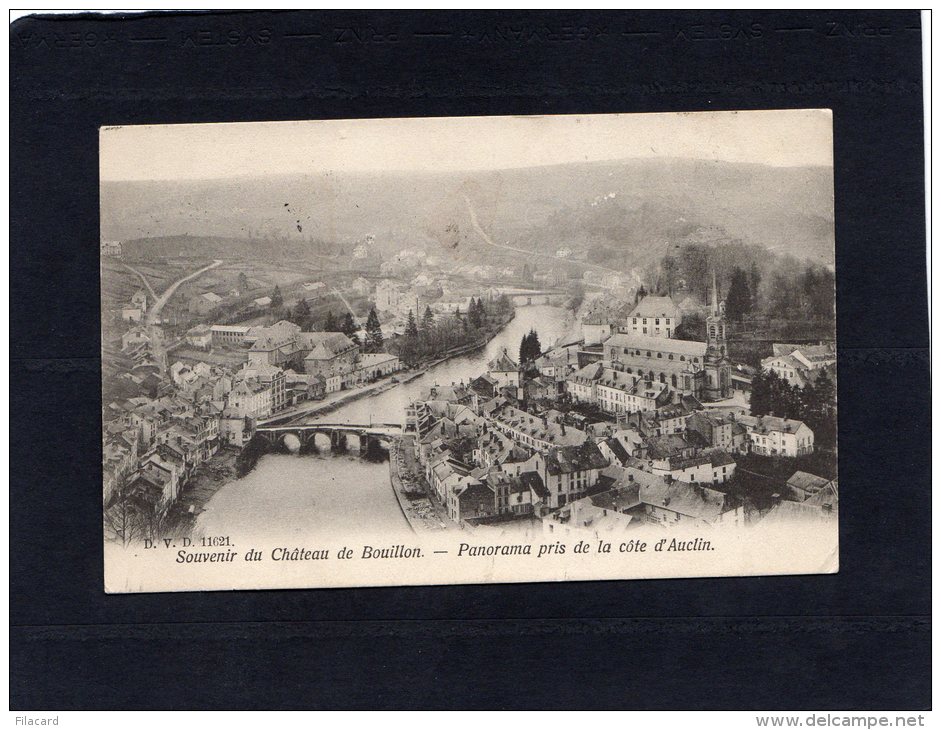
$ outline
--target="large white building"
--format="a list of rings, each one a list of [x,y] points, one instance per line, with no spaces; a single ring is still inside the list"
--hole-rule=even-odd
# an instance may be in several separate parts
[[[824,369],[836,364],[836,351],[832,345],[795,345],[774,343],[772,356],[762,359],[762,366],[766,371],[774,372],[781,378],[790,384],[802,388],[810,382],[813,382]]]
[[[619,330],[623,333],[661,338],[670,338],[674,336],[676,328],[682,321],[682,312],[669,296],[647,296],[639,302]]]
[[[745,426],[749,450],[753,453],[768,456],[796,457],[813,453],[814,447],[814,432],[802,421],[771,416],[756,416],[740,415],[735,418]]]

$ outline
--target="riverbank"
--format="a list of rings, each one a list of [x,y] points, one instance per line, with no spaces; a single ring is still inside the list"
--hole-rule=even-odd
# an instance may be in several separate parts
[[[414,436],[404,436],[395,440],[389,454],[390,481],[400,508],[413,532],[421,533],[451,529],[456,526],[448,520],[445,510],[430,493],[430,488],[421,474],[421,469],[414,457]]]
[[[190,536],[197,518],[205,509],[207,503],[222,487],[238,478],[236,463],[241,450],[236,447],[224,446],[206,462],[198,467],[182,489],[177,500],[167,513],[167,521],[164,533],[167,537],[179,537]]]
[[[266,426],[290,422],[303,417],[326,415],[360,399],[375,396],[421,377],[431,369],[450,360],[475,352],[485,347],[506,328],[515,317],[515,309],[498,328],[488,333],[487,337],[452,349],[434,360],[422,364],[415,369],[407,371],[400,371],[391,377],[348,391],[340,391],[320,401],[311,402],[280,413],[276,416],[263,422]]]

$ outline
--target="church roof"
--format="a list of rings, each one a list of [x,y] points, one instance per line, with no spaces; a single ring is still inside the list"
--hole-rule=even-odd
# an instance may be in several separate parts
[[[706,342],[690,341],[630,334],[616,334],[604,342],[605,346],[611,346],[655,352],[664,352],[684,355],[691,357],[702,357],[706,354]]]

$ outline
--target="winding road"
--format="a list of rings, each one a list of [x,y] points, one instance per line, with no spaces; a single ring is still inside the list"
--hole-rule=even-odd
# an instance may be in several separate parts
[[[141,272],[128,264],[124,263],[123,266],[134,274],[139,278],[140,278],[144,286],[147,290],[151,297],[155,300],[157,299],[157,295],[153,289],[147,277]]]
[[[214,262],[198,270],[179,279],[167,287],[161,295],[157,296],[146,277],[140,272],[125,264],[126,267],[141,278],[149,292],[154,299],[154,303],[149,307],[145,316],[145,324],[149,326],[154,324],[156,319],[163,307],[176,291],[180,285],[199,276],[207,271],[219,266],[224,262],[221,260],[215,260]]]
[[[476,212],[470,199],[466,194],[462,194],[466,202],[472,226],[477,233],[485,242],[494,247],[523,254],[529,257],[539,257],[551,260],[556,263],[563,261],[566,263],[577,264],[585,267],[598,269],[623,276],[624,272],[598,264],[581,261],[565,259],[560,260],[556,256],[539,252],[496,243],[492,239],[483,229],[480,225],[477,218]]]

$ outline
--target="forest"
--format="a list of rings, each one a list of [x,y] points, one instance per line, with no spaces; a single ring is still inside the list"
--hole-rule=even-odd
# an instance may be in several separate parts
[[[732,322],[738,322],[749,316],[761,316],[780,319],[805,319],[833,321],[835,314],[835,280],[832,268],[799,260],[792,256],[775,254],[761,246],[735,242],[714,245],[686,244],[664,256],[647,271],[646,280],[651,293],[670,295],[678,302],[688,297],[700,304],[708,304],[711,296],[712,276],[715,270],[720,296],[726,300],[726,315]]]

